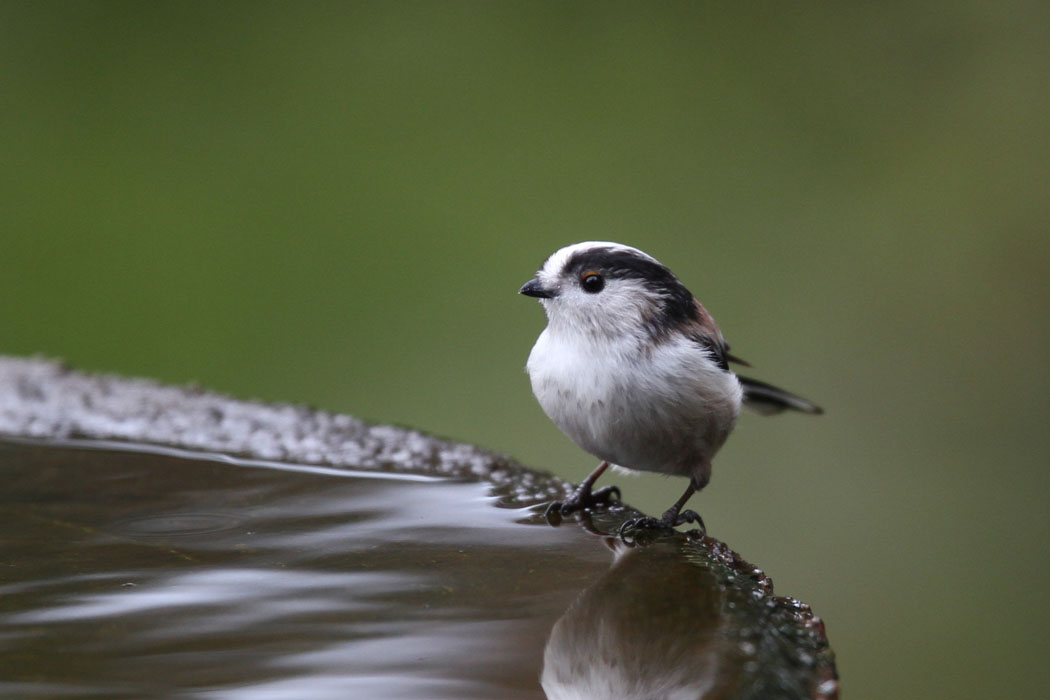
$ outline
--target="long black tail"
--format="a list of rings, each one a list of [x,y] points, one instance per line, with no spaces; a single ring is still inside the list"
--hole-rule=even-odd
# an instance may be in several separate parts
[[[785,410],[793,410],[809,414],[818,415],[823,413],[823,409],[807,400],[766,383],[737,375],[744,392],[744,406],[762,415],[771,415],[779,413]]]

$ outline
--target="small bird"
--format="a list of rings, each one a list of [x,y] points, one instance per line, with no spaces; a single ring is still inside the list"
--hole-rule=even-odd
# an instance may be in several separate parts
[[[766,416],[788,409],[810,414],[822,414],[822,409],[807,400],[760,381],[736,375],[728,363],[751,366],[733,355],[711,315],[668,268],[639,249],[612,242],[588,241],[564,247],[550,256],[535,277],[520,288],[519,293],[540,299],[549,321],[532,349],[526,366],[534,394],[546,414],[575,444],[602,461],[566,501],[552,503],[547,512],[567,513],[607,503],[621,492],[614,486],[593,490],[594,483],[609,466],[686,477],[691,481],[682,496],[659,518],[638,518],[624,523],[620,533],[636,528],[670,528],[688,522],[704,523],[697,513],[682,509],[690,497],[709,483],[713,458],[732,431],[742,405]]]

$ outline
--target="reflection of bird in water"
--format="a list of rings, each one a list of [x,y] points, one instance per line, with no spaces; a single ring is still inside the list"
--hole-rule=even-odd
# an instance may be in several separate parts
[[[678,546],[630,547],[621,543],[614,545],[614,565],[593,586],[587,587],[554,626],[545,650],[541,684],[549,700],[651,700],[695,700],[707,697],[718,686],[726,684],[723,657],[730,653],[729,643],[720,633],[723,624],[725,592],[711,570],[686,563]]]
[[[613,544],[614,564],[599,580],[581,593],[552,629],[545,649],[541,683],[548,700],[705,700],[836,697],[833,662],[821,653],[827,642],[821,633],[819,640],[803,628],[797,616],[759,590],[745,575],[735,575],[677,540],[663,540],[644,547],[632,547],[621,542]]]

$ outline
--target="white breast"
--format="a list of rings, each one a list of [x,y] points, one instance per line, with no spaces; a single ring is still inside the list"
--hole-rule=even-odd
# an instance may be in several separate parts
[[[710,460],[725,441],[734,424],[740,408],[742,391],[736,376],[719,368],[699,345],[683,337],[653,346],[634,338],[615,340],[607,337],[598,340],[585,334],[553,332],[549,326],[540,336],[531,353],[527,367],[535,396],[546,413],[576,444],[597,457],[624,468],[687,476],[704,474],[710,467]]]

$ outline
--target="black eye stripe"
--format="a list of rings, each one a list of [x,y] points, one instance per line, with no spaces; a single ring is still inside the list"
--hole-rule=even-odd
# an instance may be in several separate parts
[[[600,270],[605,279],[638,279],[660,297],[662,309],[672,321],[679,321],[697,318],[693,296],[667,267],[656,261],[627,250],[601,246],[577,251],[564,264],[562,271],[586,274]],[[583,287],[582,277],[579,282]]]

